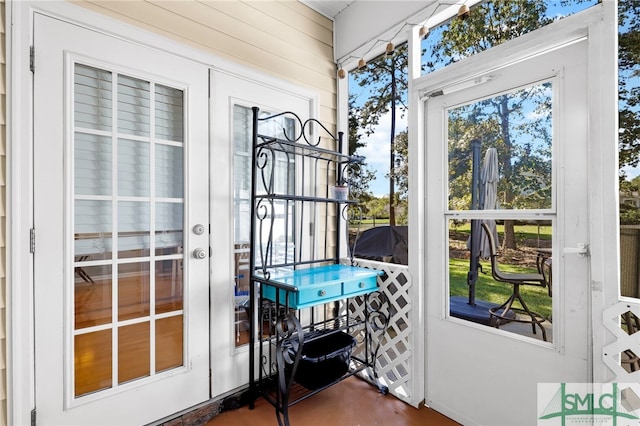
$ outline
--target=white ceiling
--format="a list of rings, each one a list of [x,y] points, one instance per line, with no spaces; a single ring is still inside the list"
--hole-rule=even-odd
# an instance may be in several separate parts
[[[333,20],[334,20],[336,16],[356,0],[298,0],[302,3],[306,5],[325,16]]]

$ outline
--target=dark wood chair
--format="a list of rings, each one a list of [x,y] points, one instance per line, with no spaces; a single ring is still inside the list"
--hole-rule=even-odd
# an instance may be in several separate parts
[[[496,281],[511,284],[513,289],[511,296],[500,306],[489,309],[490,315],[490,324],[497,328],[501,325],[511,322],[531,323],[533,333],[536,334],[536,325],[540,328],[543,340],[547,341],[546,331],[543,325],[546,318],[539,314],[530,310],[522,297],[520,293],[520,286],[527,285],[543,287],[547,287],[547,282],[545,276],[541,273],[510,273],[501,271],[498,260],[497,243],[492,233],[486,224],[482,221],[481,225],[489,241],[490,255],[492,274],[493,279]],[[515,300],[521,305],[521,308],[513,307]]]

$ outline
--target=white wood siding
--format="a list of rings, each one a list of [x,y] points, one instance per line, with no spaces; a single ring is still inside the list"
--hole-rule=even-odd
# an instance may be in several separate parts
[[[336,69],[333,59],[333,28],[330,20],[295,0],[273,1],[154,1],[117,1],[83,0],[75,3],[97,12],[178,41],[185,44],[250,67],[276,77],[315,91],[319,94],[319,119],[331,129],[336,123]]]

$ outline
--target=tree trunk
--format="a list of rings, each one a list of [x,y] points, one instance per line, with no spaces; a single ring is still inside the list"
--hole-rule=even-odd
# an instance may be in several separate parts
[[[393,57],[391,57],[391,116],[390,139],[390,158],[389,181],[389,225],[394,227],[396,223],[395,216],[395,172],[394,174],[395,166],[395,135],[396,107],[395,109],[396,101],[396,84],[395,65],[395,61]]]

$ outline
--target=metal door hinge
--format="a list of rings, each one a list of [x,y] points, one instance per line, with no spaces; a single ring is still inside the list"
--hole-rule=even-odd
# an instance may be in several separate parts
[[[31,72],[35,72],[35,48],[32,44],[32,46],[30,46],[30,70]]]
[[[31,426],[36,426],[36,411],[34,408],[31,412]]]
[[[35,253],[35,230],[36,229],[32,228],[30,230],[30,253]]]

